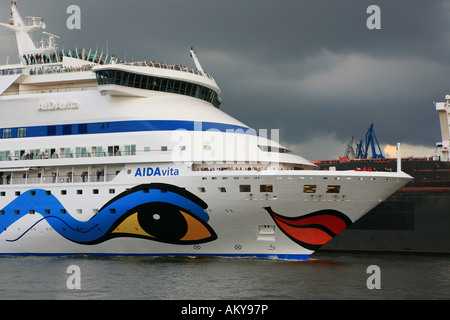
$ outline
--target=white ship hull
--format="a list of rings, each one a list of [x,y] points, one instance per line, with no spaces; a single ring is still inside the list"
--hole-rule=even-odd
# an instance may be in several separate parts
[[[137,169],[146,169],[147,165],[128,167],[112,182],[94,182],[74,183],[60,182],[39,184],[33,189],[25,185],[17,185],[8,187],[22,193],[11,202],[2,218],[2,228],[7,228],[0,235],[0,254],[19,254],[70,255],[75,254],[104,255],[196,255],[274,257],[285,259],[304,259],[351,223],[375,206],[392,192],[409,180],[407,176],[399,178],[398,174],[380,173],[369,173],[364,177],[353,172],[303,171],[274,173],[268,172],[223,171],[219,172],[191,172],[181,169],[178,177],[149,177],[135,176]],[[203,222],[206,228],[197,223],[192,223],[181,235],[175,230],[172,238],[169,224],[167,234],[160,239],[156,236],[144,235],[139,224],[122,226],[116,224],[132,213],[132,208],[139,206],[139,202],[128,201],[124,211],[118,208],[112,212],[102,206],[118,196],[111,195],[108,190],[115,189],[116,195],[138,186],[157,184],[158,189],[150,189],[150,193],[167,187],[166,194],[172,185],[182,187],[206,203],[202,213],[191,211],[196,219]],[[314,181],[318,191],[313,195],[302,192],[306,181]],[[325,192],[328,186],[338,181],[343,192],[338,195]],[[295,222],[312,214],[318,214],[315,219],[295,227]],[[291,220],[291,224],[284,224],[272,216],[271,211]],[[239,192],[240,184],[249,186],[257,192]],[[260,185],[273,185],[273,192],[260,192]],[[92,237],[89,231],[93,228],[106,228]],[[57,199],[61,204],[61,208],[49,202],[48,197]],[[157,196],[151,202],[173,203]],[[16,205],[13,203],[22,197],[26,200]],[[36,195],[30,195],[30,190],[37,190]],[[66,190],[66,195],[60,196],[61,190]],[[84,190],[82,195],[77,195],[77,190]],[[46,214],[45,205],[52,210]],[[66,235],[64,229],[74,231]],[[93,222],[94,216],[100,219]],[[29,208],[35,208],[31,214]],[[199,233],[190,236],[190,232]]]

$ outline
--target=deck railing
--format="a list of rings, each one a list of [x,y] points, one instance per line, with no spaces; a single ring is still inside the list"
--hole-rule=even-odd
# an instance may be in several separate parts
[[[190,67],[162,62],[158,62],[150,60],[130,61],[119,60],[114,57],[108,57],[102,58],[104,55],[96,52],[94,53],[84,54],[73,51],[64,51],[66,52],[61,52],[57,55],[52,53],[50,58],[43,60],[42,56],[33,60],[22,58],[23,67],[4,69],[0,71],[0,75],[10,75],[23,73],[23,70],[29,70],[30,75],[50,74],[55,73],[73,72],[90,71],[95,65],[107,65],[114,64],[134,66],[141,66],[172,70],[190,73],[206,77],[212,80],[215,80],[209,73]],[[56,64],[61,64],[63,56],[69,57],[86,61],[86,65],[79,67],[64,67]]]

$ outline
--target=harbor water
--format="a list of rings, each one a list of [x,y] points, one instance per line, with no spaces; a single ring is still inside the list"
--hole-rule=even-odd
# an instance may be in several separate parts
[[[371,300],[385,299],[390,300],[430,299],[437,300],[450,299],[450,256],[445,255],[327,252],[317,252],[307,261],[290,261],[250,258],[184,257],[67,257],[52,256],[48,257],[29,256],[25,257],[0,256],[0,299],[5,300],[19,299],[24,300],[77,300],[81,299],[96,300],[116,299],[125,300],[310,300],[346,299]]]

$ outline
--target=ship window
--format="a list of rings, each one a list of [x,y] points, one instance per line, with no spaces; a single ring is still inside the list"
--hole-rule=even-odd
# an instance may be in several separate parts
[[[136,74],[134,86],[136,88],[141,88],[142,76],[143,75],[137,74]]]
[[[60,209],[60,213],[63,214],[67,213],[66,212],[66,209]]]
[[[206,100],[205,96],[207,91],[207,88],[203,87],[201,87],[200,93],[200,97],[201,99]]]
[[[3,129],[2,134],[2,138],[11,138],[11,129],[9,128],[7,129]]]
[[[108,156],[120,156],[121,154],[119,148],[119,146],[108,146]]]
[[[128,86],[133,87],[135,87],[135,80],[137,75],[135,74],[130,74],[129,77]]]
[[[87,124],[79,124],[78,127],[78,133],[81,134],[86,134],[87,132]]]
[[[340,193],[340,186],[338,185],[328,185],[326,189],[326,193]]]
[[[284,148],[279,147],[275,147],[262,145],[258,145],[258,146],[261,151],[270,152],[283,153],[290,154],[293,153],[289,150]]]
[[[26,137],[26,128],[18,128],[17,131],[17,137]]]
[[[67,195],[67,190],[61,190],[61,195]]]
[[[160,81],[163,79],[157,78],[153,78],[152,86],[152,90],[159,91],[160,91]]]
[[[35,214],[35,210],[31,209],[29,210],[29,214]]]
[[[260,185],[260,192],[273,192],[273,186],[271,185]]]
[[[211,96],[212,92],[213,91],[208,90],[206,94],[206,98],[205,99],[206,101],[210,101]]]
[[[163,78],[160,83],[161,83],[160,90],[163,91],[167,91],[167,84],[168,80]]]
[[[128,84],[130,73],[124,72],[122,75],[122,77],[121,84],[125,86],[128,86]]]
[[[83,191],[82,189],[78,189],[77,192],[78,195],[80,195],[84,192]]]
[[[93,194],[99,194],[99,190],[97,189],[93,189]]]
[[[19,191],[15,191],[15,196],[20,196],[21,192]]]
[[[251,192],[251,186],[249,185],[240,185],[239,188],[240,192]]]
[[[76,151],[75,153],[76,157],[86,157],[88,156],[87,149],[86,147],[76,147],[75,151]],[[66,155],[70,152],[67,152],[68,151],[67,149],[69,148],[66,148],[65,152],[66,151],[65,155]],[[68,157],[67,155],[66,158]],[[68,150],[70,151],[70,149]]]
[[[198,98],[212,103],[215,107],[219,108],[220,104],[217,94],[215,91],[204,86],[199,85],[184,81],[155,77],[115,70],[100,70],[95,72],[98,85],[104,85],[111,84],[127,86],[142,89],[176,93]]]
[[[223,192],[222,193],[226,192],[226,188],[224,187],[218,187],[219,192]]]
[[[186,88],[185,94],[189,96],[194,96],[195,91],[194,88],[195,85],[191,83],[187,83]]]
[[[106,80],[105,78],[107,74],[107,73],[101,75],[97,73],[96,76],[98,83],[99,84],[104,84],[106,83],[105,79]]]
[[[5,210],[0,210],[0,215],[4,215],[5,214]]]
[[[14,214],[19,215],[20,214],[20,210],[14,210]]]
[[[136,155],[136,145],[126,145],[124,146],[125,150],[125,155]]]
[[[116,193],[115,192],[115,189],[109,189],[109,193],[112,194]]]
[[[46,214],[50,214],[50,209],[45,209],[44,212]]]
[[[2,191],[1,193],[0,191],[0,196],[6,196],[6,192]]]
[[[106,78],[105,80],[106,82],[103,84],[107,84],[108,82],[106,81],[110,80],[109,81],[109,83],[113,84],[115,84],[120,85],[121,81],[121,75],[122,75],[119,71],[111,70],[110,71],[110,78],[108,80]]]
[[[150,77],[146,76],[143,76],[141,84],[141,89],[148,89],[148,86],[150,82]]]
[[[70,135],[72,130],[70,129],[72,129],[71,125],[63,125],[63,135]]]
[[[0,161],[10,160],[10,155],[9,157],[10,151],[1,151],[0,154]],[[1,181],[0,183],[1,185]]]
[[[168,149],[168,147],[166,146],[161,146],[161,151],[167,151]]]
[[[205,187],[198,187],[199,192],[205,193],[206,191]]]
[[[305,185],[303,189],[303,192],[306,193],[315,193],[316,191],[317,186],[315,185]]]
[[[56,126],[48,126],[47,129],[47,135],[49,136],[56,135]]]

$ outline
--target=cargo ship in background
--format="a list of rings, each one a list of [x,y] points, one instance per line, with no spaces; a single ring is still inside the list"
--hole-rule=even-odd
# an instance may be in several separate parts
[[[337,160],[327,160],[311,161],[324,170],[389,171],[396,171],[400,164],[401,169],[415,179],[400,189],[343,232],[321,248],[322,251],[329,250],[347,250],[370,251],[440,253],[450,253],[450,167],[449,144],[450,136],[449,132],[450,124],[450,95],[446,95],[445,102],[434,103],[435,108],[438,112],[441,129],[442,141],[437,143],[434,152],[430,157],[418,158],[412,157],[402,158],[400,163],[398,154],[396,159],[384,157],[378,144],[372,124],[367,132],[364,146],[361,140],[359,144],[353,138],[347,146],[344,156]],[[368,158],[368,151],[372,151],[372,157]],[[355,141],[356,149],[352,148]]]

